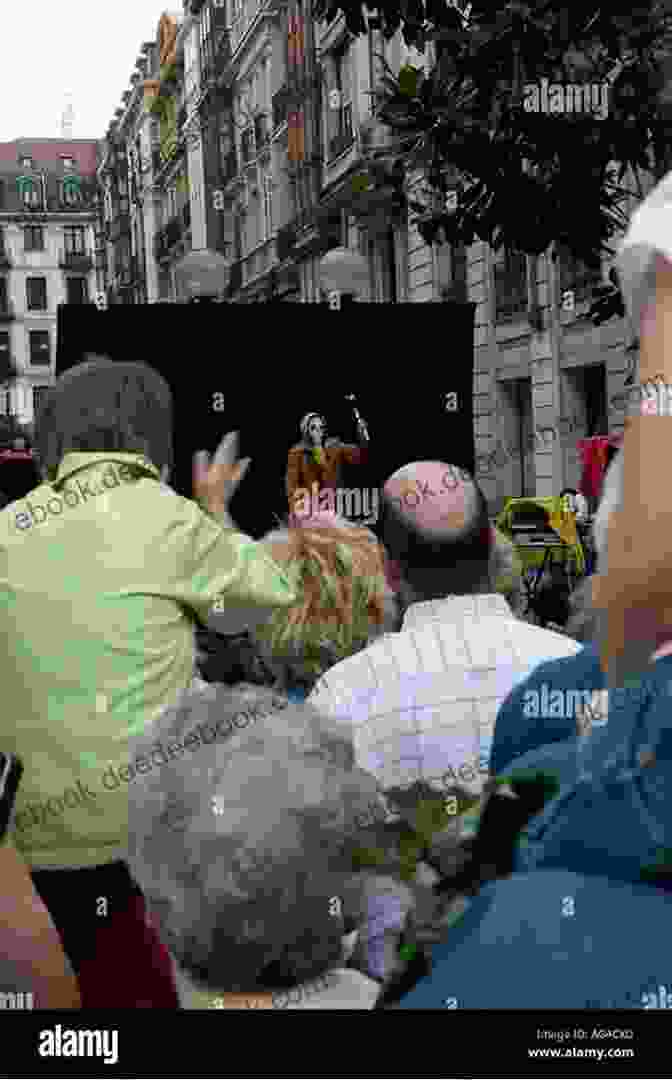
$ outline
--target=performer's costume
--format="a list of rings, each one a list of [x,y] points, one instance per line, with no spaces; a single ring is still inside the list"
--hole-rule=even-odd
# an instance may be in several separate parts
[[[334,493],[341,486],[342,465],[352,465],[363,464],[367,459],[368,447],[342,443],[336,439],[327,439],[323,447],[312,445],[308,435],[308,424],[320,414],[310,413],[303,420],[301,426],[304,439],[289,451],[286,476],[286,487],[291,513],[297,508],[301,509],[303,500],[325,492]],[[321,504],[320,509],[327,509],[327,505]],[[328,496],[321,503],[326,503]]]

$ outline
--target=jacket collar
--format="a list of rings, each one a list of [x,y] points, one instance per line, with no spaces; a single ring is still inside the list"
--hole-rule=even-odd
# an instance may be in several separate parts
[[[64,483],[77,472],[97,466],[111,463],[130,466],[147,476],[160,480],[161,476],[160,470],[150,462],[144,455],[117,451],[106,451],[104,452],[70,452],[64,456],[58,468],[56,479],[52,486],[56,488]]]
[[[407,609],[403,619],[402,631],[424,627],[437,622],[460,622],[466,618],[479,619],[485,616],[492,616],[512,618],[512,611],[505,598],[498,594],[480,594],[476,595],[451,596],[438,600],[414,603]]]

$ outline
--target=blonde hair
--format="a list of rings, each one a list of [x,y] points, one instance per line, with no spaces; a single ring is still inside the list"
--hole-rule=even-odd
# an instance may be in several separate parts
[[[523,567],[514,545],[507,537],[494,527],[495,538],[492,550],[490,571],[493,590],[505,596],[514,611],[518,610],[521,600]]]
[[[276,612],[268,622],[257,628],[255,635],[265,661],[272,668],[283,665],[287,679],[312,683],[334,664],[365,647],[371,639],[381,633],[392,613],[393,597],[385,579],[383,549],[373,533],[361,527],[339,526],[289,527],[282,532],[271,533],[264,541],[274,559],[284,567],[299,597],[297,603],[289,609]]]

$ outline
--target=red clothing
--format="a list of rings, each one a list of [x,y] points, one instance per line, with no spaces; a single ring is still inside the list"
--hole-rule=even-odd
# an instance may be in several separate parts
[[[313,459],[311,451],[302,443],[289,450],[286,477],[286,489],[289,502],[292,509],[297,491],[301,492],[298,498],[311,495],[313,490],[312,484],[316,484],[318,490],[335,490],[340,486],[342,468],[344,464],[352,465],[365,463],[368,448],[349,444],[334,442],[323,448],[324,463],[320,464]]]
[[[581,492],[584,496],[596,499],[600,499],[603,480],[607,466],[610,447],[619,445],[621,441],[618,436],[597,436],[577,441],[577,447],[581,456],[583,467],[580,488]]]
[[[107,922],[102,921],[95,940],[95,955],[82,961],[78,974],[78,978],[83,1008],[109,1009],[148,1008],[178,1009],[179,1005],[169,953],[161,942],[155,929],[149,922],[143,897],[134,895],[126,909],[116,914]]]
[[[83,1008],[179,1008],[170,957],[149,920],[144,899],[124,863],[114,863],[95,868],[32,872],[33,882],[52,918],[78,981]]]

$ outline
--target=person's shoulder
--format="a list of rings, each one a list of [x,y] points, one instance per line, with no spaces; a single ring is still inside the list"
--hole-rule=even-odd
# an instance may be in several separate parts
[[[600,689],[605,685],[605,677],[601,667],[599,653],[592,647],[580,647],[570,655],[563,655],[541,660],[517,689],[520,691],[532,689],[542,683],[554,688],[566,687]]]
[[[560,659],[573,657],[582,651],[582,645],[571,637],[553,630],[533,625],[522,620],[512,619],[511,633],[521,645],[526,644],[533,653],[546,654],[549,659]]]
[[[378,674],[379,664],[384,657],[382,638],[356,653],[341,660],[320,677],[308,698],[308,703],[322,708],[328,703],[339,703],[349,708],[361,702],[363,697],[379,687],[380,681]],[[400,635],[385,635],[386,639],[394,639]]]

